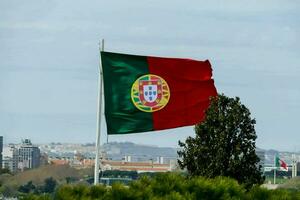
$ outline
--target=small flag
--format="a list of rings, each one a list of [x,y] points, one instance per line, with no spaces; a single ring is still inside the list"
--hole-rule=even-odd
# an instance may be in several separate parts
[[[288,167],[286,163],[281,159],[277,156],[276,155],[275,161],[275,165],[277,169],[284,171],[288,171]]]
[[[175,58],[169,58],[132,55],[107,52],[101,52],[101,58],[103,71],[104,85],[105,114],[108,134],[118,134],[135,133],[167,129],[185,126],[194,125],[204,120],[205,111],[209,105],[209,97],[218,95],[212,77],[212,69],[209,60],[201,61],[189,59]]]

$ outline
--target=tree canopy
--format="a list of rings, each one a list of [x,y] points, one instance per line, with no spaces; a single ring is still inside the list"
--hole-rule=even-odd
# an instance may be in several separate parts
[[[53,199],[58,200],[82,199],[87,200],[95,199],[100,200],[180,200],[184,199],[195,200],[216,200],[220,199],[224,200],[235,199],[249,200],[258,199],[262,199],[271,200],[276,199],[295,200],[300,198],[300,192],[296,190],[288,190],[280,189],[270,190],[260,187],[253,187],[247,191],[244,187],[244,185],[238,184],[237,181],[230,178],[221,177],[213,178],[213,179],[202,177],[187,177],[181,174],[173,173],[159,173],[152,177],[142,177],[126,186],[119,183],[114,183],[110,188],[103,185],[91,186],[80,184],[74,184],[62,185],[57,188],[53,194],[42,194],[36,195],[32,194],[26,195],[21,198],[23,200],[49,200]]]
[[[262,184],[264,180],[259,163],[259,158],[256,154],[256,150],[255,141],[257,137],[254,126],[256,122],[255,119],[251,118],[249,109],[241,103],[239,98],[229,98],[222,94],[217,97],[211,99],[211,103],[206,112],[206,117],[204,121],[195,126],[195,137],[188,137],[185,142],[178,141],[182,150],[178,151],[179,157],[179,164],[182,169],[185,168],[191,176],[203,176],[211,178],[219,176],[231,177],[244,184],[248,187],[250,187],[256,184]]]

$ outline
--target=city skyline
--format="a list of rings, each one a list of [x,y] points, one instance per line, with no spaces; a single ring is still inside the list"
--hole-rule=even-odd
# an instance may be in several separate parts
[[[188,4],[177,1],[150,1],[142,2],[92,1],[88,4],[84,2],[62,1],[42,2],[28,1],[23,4],[16,1],[5,0],[0,2],[0,80],[0,135],[4,136],[4,143],[18,143],[20,139],[30,138],[35,143],[59,142],[92,143],[96,140],[97,85],[99,58],[98,43],[103,37],[105,41],[105,50],[109,51],[133,54],[189,58],[201,60],[209,59],[212,64],[215,82],[218,92],[231,97],[241,97],[241,102],[247,106],[256,120],[257,146],[264,149],[273,149],[291,151],[300,151],[300,129],[297,124],[300,107],[300,77],[299,64],[300,40],[299,3],[292,1],[255,1],[246,3],[239,1],[226,2],[213,1],[209,2],[199,1],[192,1]],[[150,133],[109,136],[109,141],[127,141],[142,144],[176,147],[179,140],[183,141],[186,137],[195,135],[192,126]],[[105,127],[103,122],[101,143],[106,143]]]

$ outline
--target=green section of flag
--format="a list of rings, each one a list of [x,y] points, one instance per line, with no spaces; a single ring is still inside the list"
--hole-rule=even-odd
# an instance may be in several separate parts
[[[131,88],[136,79],[145,74],[149,74],[147,59],[145,56],[137,56],[105,52],[101,52],[101,58],[103,71],[105,104],[105,114],[108,134],[117,134],[149,131],[153,130],[152,113],[142,112],[135,107],[131,99]]]
[[[278,169],[280,166],[280,158],[276,156],[275,159],[275,165]]]

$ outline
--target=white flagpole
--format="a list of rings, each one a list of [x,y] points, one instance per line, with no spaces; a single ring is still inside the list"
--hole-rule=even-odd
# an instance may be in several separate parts
[[[292,154],[292,179],[294,176],[294,154]]]
[[[102,111],[101,113],[102,103],[102,95],[103,91],[102,86],[102,81],[103,77],[102,70],[101,59],[99,59],[99,67],[98,86],[98,93],[97,112],[97,118],[96,137],[96,155],[95,160],[94,179],[94,185],[97,185],[99,182],[99,171],[101,171],[100,152],[100,145],[101,127],[101,119]],[[103,46],[100,49],[100,42],[99,45],[99,53],[102,51],[104,51],[104,39],[102,39],[101,45]]]
[[[297,161],[296,156],[295,154],[294,167],[294,177],[297,177]]]
[[[276,184],[276,155],[274,155],[274,184]]]

